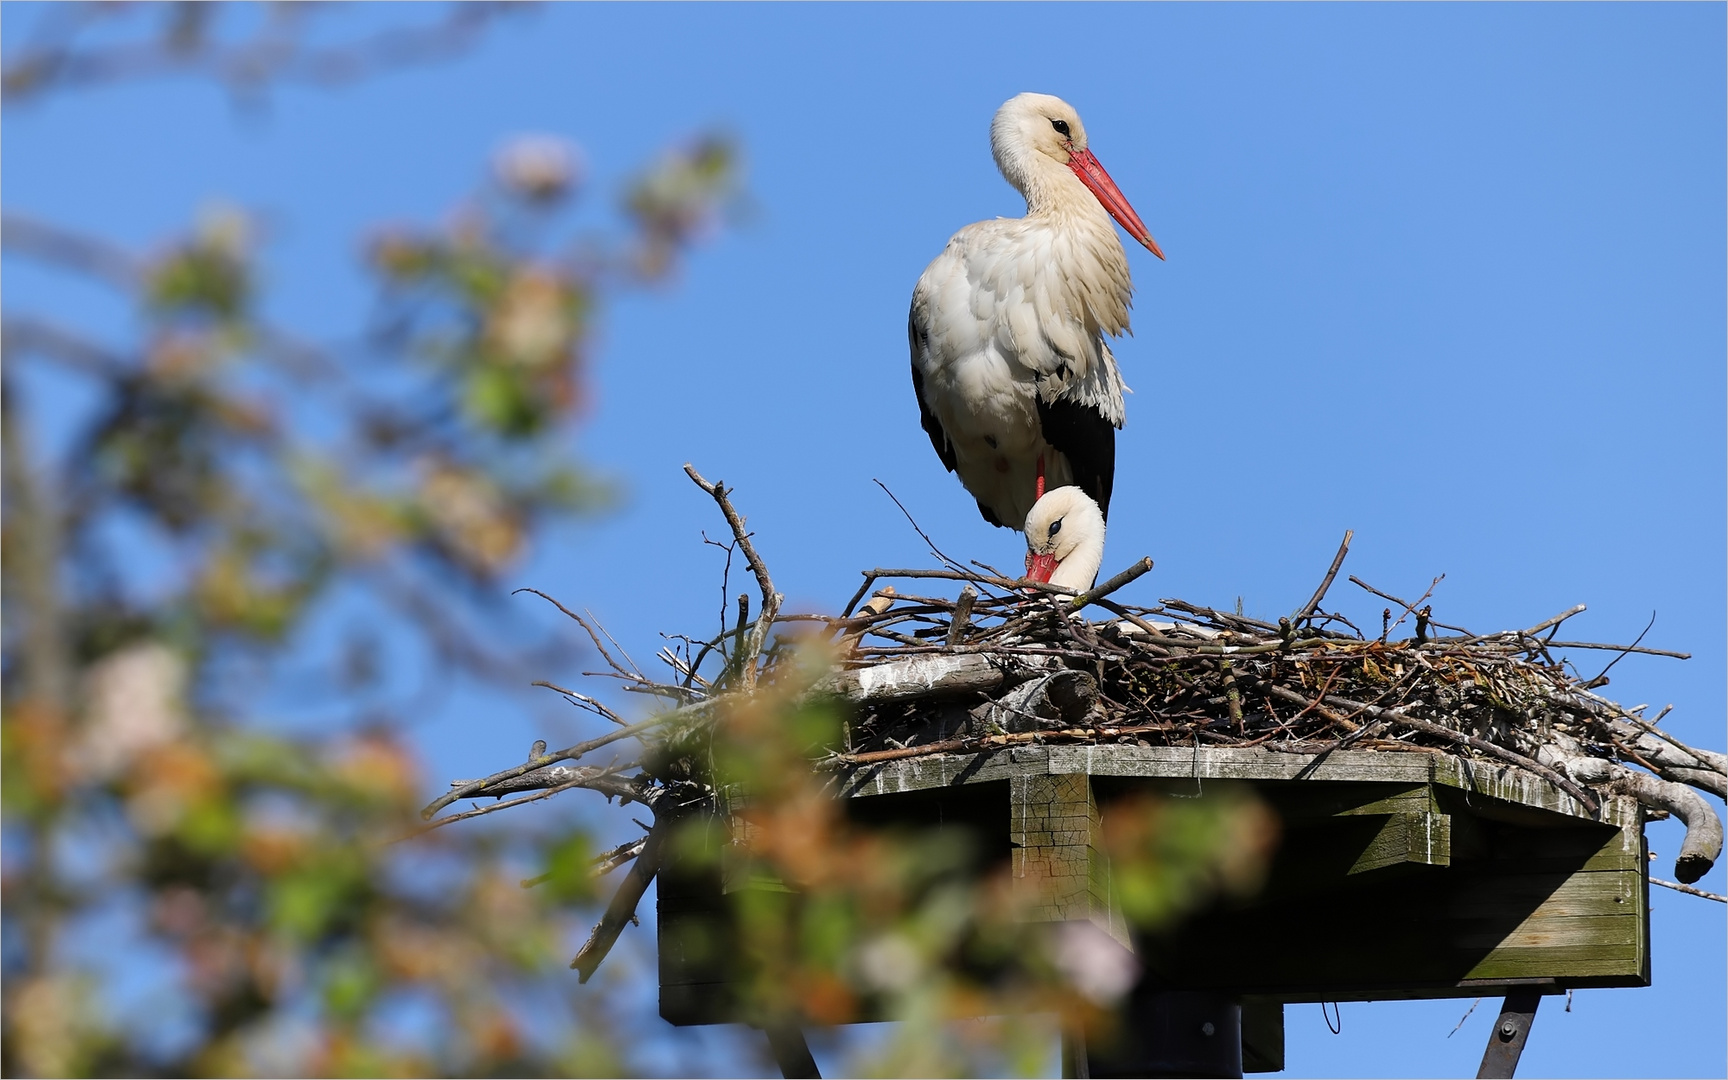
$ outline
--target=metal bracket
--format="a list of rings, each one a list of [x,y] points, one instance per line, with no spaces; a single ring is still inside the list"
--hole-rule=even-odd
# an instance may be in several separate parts
[[[820,1080],[820,1073],[801,1030],[796,1026],[772,1026],[764,1030],[772,1054],[784,1077],[788,1080]]]
[[[1477,1075],[1479,1079],[1486,1078],[1509,1080],[1513,1077],[1541,999],[1539,990],[1519,988],[1508,994],[1488,1040],[1483,1059]]]

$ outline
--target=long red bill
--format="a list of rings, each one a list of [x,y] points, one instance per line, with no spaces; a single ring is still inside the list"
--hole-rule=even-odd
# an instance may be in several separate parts
[[[1033,554],[1029,557],[1026,576],[1029,580],[1048,583],[1056,568],[1059,563],[1053,554]]]
[[[1095,156],[1088,150],[1070,150],[1069,167],[1088,188],[1111,215],[1135,239],[1162,260],[1164,255],[1160,248],[1118,187]]]

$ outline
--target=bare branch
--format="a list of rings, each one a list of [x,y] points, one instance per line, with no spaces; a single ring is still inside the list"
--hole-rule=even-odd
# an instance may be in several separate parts
[[[666,838],[677,815],[667,814],[657,818],[634,862],[589,938],[571,961],[570,967],[579,972],[579,981],[585,984],[610,951],[626,924],[630,922],[643,895],[657,873]]]
[[[1311,598],[1290,617],[1290,623],[1295,624],[1309,618],[1318,607],[1329,589],[1347,554],[1353,535],[1353,530],[1347,530],[1338,550],[1324,578]]]

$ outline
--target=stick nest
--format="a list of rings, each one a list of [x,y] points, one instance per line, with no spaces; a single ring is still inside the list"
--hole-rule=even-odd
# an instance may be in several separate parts
[[[1524,629],[1479,634],[1435,620],[1427,594],[1408,602],[1350,576],[1349,581],[1386,602],[1378,635],[1321,608],[1350,548],[1348,534],[1309,602],[1274,623],[1170,598],[1151,605],[1120,603],[1114,594],[1152,569],[1146,558],[1083,594],[1007,576],[979,563],[964,567],[930,544],[943,569],[872,569],[840,615],[788,614],[728,488],[686,466],[686,473],[720,507],[734,539],[707,542],[743,559],[757,586],[759,605],[739,594],[735,622],[723,609],[719,633],[706,640],[675,634],[657,656],[672,676],[650,677],[602,628],[546,596],[585,630],[610,670],[592,673],[669,704],[668,710],[633,724],[587,693],[541,683],[614,725],[609,733],[554,751],[537,741],[525,762],[477,779],[456,781],[423,812],[433,828],[582,788],[649,807],[656,817],[649,834],[602,856],[599,870],[633,863],[600,924],[573,963],[585,981],[606,954],[657,871],[665,829],[682,811],[713,796],[701,755],[731,704],[768,689],[795,701],[845,701],[849,718],[837,745],[815,749],[813,767],[844,772],[891,760],[1041,742],[1256,748],[1319,759],[1338,750],[1446,754],[1489,759],[1536,774],[1571,795],[1583,813],[1598,813],[1603,795],[1632,796],[1658,817],[1672,813],[1687,825],[1675,872],[1682,882],[1697,881],[1721,853],[1723,828],[1715,810],[1692,789],[1728,796],[1728,755],[1687,746],[1657,726],[1667,709],[1651,718],[1595,694],[1618,659],[1633,652],[1686,659],[1686,654],[1644,647],[1559,639],[1581,605]],[[834,651],[833,669],[810,686],[802,657],[812,635]],[[1584,679],[1558,653],[1565,649],[1611,655],[1601,673]],[[628,740],[641,750],[603,764],[570,764]],[[440,816],[459,799],[508,796],[504,801]],[[1658,883],[1719,900],[1716,895],[1653,878]]]

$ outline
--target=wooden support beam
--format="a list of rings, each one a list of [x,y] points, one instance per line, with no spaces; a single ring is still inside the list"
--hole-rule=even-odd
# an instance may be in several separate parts
[[[1242,1068],[1244,1072],[1279,1072],[1285,1069],[1285,1035],[1282,1003],[1248,1000],[1241,1004]]]
[[[1490,1034],[1484,1056],[1477,1075],[1479,1079],[1510,1080],[1514,1075],[1540,1002],[1540,993],[1534,989],[1516,989],[1506,997],[1501,1011]]]
[[[1444,867],[1451,864],[1451,815],[1417,812],[1401,812],[1386,815],[1380,829],[1346,873],[1356,874],[1401,864],[1418,864]]]
[[[1072,1052],[1065,1047],[1065,1063],[1084,1064],[1086,1072],[1072,1074],[1100,1078],[1126,1077],[1241,1078],[1243,1074],[1241,1006],[1227,994],[1156,990],[1147,982],[1136,987],[1121,1007],[1120,1023],[1109,1038],[1092,1040],[1067,1040],[1076,1044]]]
[[[1100,816],[1090,777],[1082,773],[1057,776],[1029,775],[1014,777],[1009,783],[1011,860],[1012,874],[1017,886],[1034,892],[1034,919],[1046,922],[1090,922],[1124,948],[1133,951],[1125,919],[1113,902],[1108,861],[1100,842]]]

